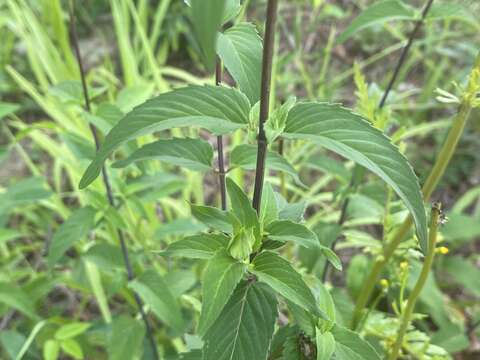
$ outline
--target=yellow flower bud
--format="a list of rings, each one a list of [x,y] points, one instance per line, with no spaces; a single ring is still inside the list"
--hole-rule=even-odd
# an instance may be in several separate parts
[[[436,247],[435,252],[440,254],[442,255],[445,255],[449,253],[449,249],[447,247],[443,246],[437,248]]]
[[[389,283],[387,279],[381,279],[380,281],[380,285],[384,288],[388,288],[389,287]]]
[[[404,261],[400,263],[400,268],[403,270],[407,270],[409,266],[408,262],[406,261]]]

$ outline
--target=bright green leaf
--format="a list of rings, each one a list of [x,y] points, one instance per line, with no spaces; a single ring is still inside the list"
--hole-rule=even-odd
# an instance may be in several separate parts
[[[61,341],[76,337],[77,336],[85,332],[91,325],[92,324],[81,322],[74,322],[61,326],[55,333],[55,339]]]
[[[50,266],[53,266],[63,255],[67,250],[77,242],[86,236],[93,226],[95,211],[92,207],[85,207],[75,211],[58,229],[54,234],[48,254],[48,262]]]
[[[76,341],[72,339],[67,339],[69,340],[62,341],[60,344],[62,349],[66,354],[71,356],[73,359],[77,359],[80,360],[84,358],[83,351],[79,343]]]
[[[219,250],[228,246],[230,238],[222,234],[200,234],[187,237],[172,243],[168,246],[166,250],[161,253],[164,256],[174,256],[198,259],[209,259]]]
[[[408,6],[402,0],[386,0],[384,1],[377,1],[365,9],[358,17],[353,20],[347,28],[337,39],[337,43],[339,44],[344,42],[354,34],[363,29],[378,23],[382,23],[393,20],[413,20],[415,13],[414,9]]]
[[[198,329],[199,335],[204,335],[205,333],[216,320],[222,311],[236,287],[244,275],[246,268],[246,264],[237,261],[227,254],[226,251],[219,251],[215,256],[210,259],[208,263],[203,276],[202,295],[202,309]]]
[[[416,224],[418,238],[424,252],[427,252],[427,227],[425,210],[418,180],[407,160],[389,140],[389,139],[360,116],[341,106],[315,102],[298,104],[290,111],[284,136],[293,139],[309,139],[326,148],[362,165],[376,174],[393,188],[409,210]]]
[[[240,23],[219,34],[217,46],[218,53],[224,65],[232,76],[242,92],[248,97],[252,105],[259,101],[260,95],[261,72],[263,47],[261,39],[254,25],[247,23]]]
[[[335,340],[332,333],[328,332],[322,333],[317,329],[316,335],[317,355],[316,360],[330,360],[335,350]]]
[[[121,168],[125,167],[134,162],[155,159],[192,170],[197,171],[207,171],[212,170],[213,150],[209,143],[201,139],[179,138],[172,138],[174,139],[160,140],[146,145],[137,150],[126,159],[115,162],[111,167]]]
[[[129,287],[133,289],[151,309],[158,317],[158,318],[177,331],[182,332],[184,328],[184,323],[180,309],[178,304],[171,293],[166,283],[160,275],[155,270],[148,270],[136,279],[130,282]]]
[[[43,346],[43,354],[44,360],[57,360],[60,350],[60,344],[58,341],[52,340],[47,340]]]
[[[254,227],[258,227],[258,219],[256,211],[254,210],[248,197],[238,185],[231,179],[227,177],[226,181],[226,185],[228,193],[232,208],[232,211],[241,223],[241,224],[247,228]]]
[[[267,287],[263,284],[245,281],[238,286],[217,320],[204,337],[205,344],[203,360],[241,360],[266,359],[272,336],[277,315],[277,302],[275,297]]]
[[[270,183],[266,182],[264,185],[262,198],[261,202],[260,213],[260,222],[265,226],[278,218],[278,212],[277,203],[274,190]]]
[[[280,294],[290,301],[315,315],[320,315],[315,299],[311,291],[304,281],[299,273],[291,266],[289,262],[275,253],[268,251],[264,251],[254,258],[251,271],[263,282],[267,284]]]
[[[234,89],[220,86],[188,86],[158,96],[136,107],[116,124],[108,134],[96,157],[84,174],[79,186],[84,188],[97,178],[104,163],[108,156],[126,142],[142,135],[157,131],[187,126],[204,128],[216,134],[227,133],[247,125],[250,108],[248,99],[240,92]]]
[[[5,117],[17,111],[20,107],[16,104],[8,103],[4,102],[0,102],[0,120],[1,120]]]

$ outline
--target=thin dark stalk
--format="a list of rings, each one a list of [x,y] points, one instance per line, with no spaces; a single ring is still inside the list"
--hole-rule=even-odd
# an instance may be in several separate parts
[[[218,171],[220,188],[221,202],[221,206],[222,210],[227,210],[227,204],[226,181],[226,174],[225,169],[224,158],[223,137],[221,136],[217,136],[217,142],[218,164]],[[221,61],[217,56],[215,75],[215,82],[218,87],[221,83],[222,79],[222,65]]]
[[[91,111],[91,107],[84,68],[78,41],[76,22],[73,3],[70,3],[70,22],[72,42],[77,60],[81,79],[85,104],[85,110],[90,113]],[[144,310],[142,301],[138,295],[134,292],[134,297],[145,326],[148,339],[150,343],[155,360],[159,360],[159,356],[150,322]],[[120,244],[123,258],[128,280],[130,281],[134,279],[135,275],[132,268],[129,256],[128,250],[123,232],[119,229],[117,229],[117,234]],[[115,207],[115,202],[111,185],[105,166],[102,166],[102,175],[103,181],[106,191],[106,195],[110,206]],[[100,142],[97,130],[91,123],[90,128],[95,144],[97,152],[100,147]]]
[[[258,144],[253,203],[253,207],[258,213],[260,209],[265,173],[265,167],[267,147],[267,140],[264,128],[264,124],[269,115],[270,97],[273,56],[274,51],[275,29],[277,17],[278,0],[268,0],[267,8],[263,55],[261,86],[260,108]]]
[[[402,50],[395,67],[394,71],[380,102],[378,108],[383,109],[392,89],[396,82],[401,70],[404,65],[413,43],[425,20],[430,10],[434,0],[428,0],[423,9],[420,19],[417,20],[414,29],[410,34],[406,45]],[[338,221],[338,225],[342,226],[346,219],[346,215],[350,201],[348,195],[343,201],[340,216]],[[323,282],[328,278],[328,274],[329,263],[326,262],[322,276]],[[352,177],[348,188],[355,188],[356,184],[355,182],[356,178]],[[338,236],[331,245],[331,249],[334,250],[336,245],[340,238]]]

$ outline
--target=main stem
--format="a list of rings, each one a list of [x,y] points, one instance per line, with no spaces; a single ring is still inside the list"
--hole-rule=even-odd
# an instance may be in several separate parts
[[[420,19],[416,21],[415,27],[409,36],[406,46],[402,50],[397,62],[393,73],[379,104],[378,109],[383,109],[392,89],[396,82],[414,41],[424,22],[430,10],[434,0],[428,0],[423,9]],[[344,200],[341,209],[338,225],[342,226],[345,221],[349,203],[349,197],[347,196]],[[324,283],[326,280],[330,263],[326,261],[322,277]],[[334,250],[339,238],[336,238],[330,247]],[[350,184],[350,188],[354,188],[356,186],[353,176]]]
[[[429,175],[424,185],[422,191],[425,202],[429,201],[432,194],[439,182],[452,158],[462,134],[471,111],[471,106],[470,101],[465,100],[461,105],[445,142]],[[377,259],[364,284],[364,286],[357,300],[352,320],[352,328],[355,328],[358,322],[361,317],[362,311],[370,299],[372,292],[385,265],[389,260],[410,229],[413,222],[409,215],[397,231],[392,239],[385,248],[383,255]]]
[[[253,201],[253,207],[259,214],[262,196],[265,173],[265,167],[267,147],[267,140],[264,128],[264,124],[269,115],[271,81],[275,34],[275,29],[277,17],[278,0],[268,0],[264,41],[262,70],[260,104],[259,130],[258,135],[258,144],[257,157]]]
[[[80,74],[82,85],[86,111],[91,113],[91,107],[85,73],[83,63],[79,46],[73,2],[70,2],[70,20],[72,39]],[[159,360],[159,356],[154,337],[152,328],[148,318],[144,310],[142,301],[138,295],[134,292],[134,297],[146,329],[147,337],[150,343],[155,360]],[[123,258],[128,280],[130,281],[134,279],[135,275],[132,268],[129,256],[128,250],[123,232],[117,228],[117,235],[119,239]],[[108,202],[111,207],[115,207],[115,202],[111,185],[105,166],[102,166],[102,177],[106,192]],[[89,125],[95,144],[97,152],[100,147],[100,142],[97,130],[92,124]]]
[[[227,208],[226,178],[226,175],[224,161],[223,138],[220,134],[217,138],[218,167],[218,171],[220,188],[221,202],[221,206],[222,210],[226,210]],[[222,79],[222,62],[218,56],[216,61],[215,76],[215,83],[218,87],[221,83]]]
[[[435,251],[435,247],[437,236],[437,232],[441,210],[441,205],[437,203],[432,206],[430,229],[429,234],[429,250],[425,258],[420,275],[412,291],[409,296],[406,307],[404,309],[400,328],[395,343],[389,356],[389,360],[396,360],[398,356],[399,352],[402,347],[404,337],[407,331],[416,302],[426,282],[432,267]]]

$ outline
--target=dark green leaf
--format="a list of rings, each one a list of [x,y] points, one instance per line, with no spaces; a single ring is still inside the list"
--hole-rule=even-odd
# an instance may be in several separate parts
[[[291,266],[289,262],[273,252],[265,251],[255,257],[251,271],[263,282],[267,284],[280,294],[290,301],[315,315],[320,315],[315,299],[311,291],[304,281],[299,273]]]
[[[212,170],[213,149],[209,143],[201,139],[179,138],[172,138],[174,139],[160,140],[146,145],[137,150],[126,159],[115,162],[111,167],[122,168],[127,166],[134,162],[155,159],[192,170],[197,171],[208,171]]]
[[[203,360],[241,360],[266,359],[274,329],[275,321],[277,317],[277,302],[275,297],[265,285],[251,282],[242,282],[237,288],[217,320],[204,337],[205,344]]]
[[[226,0],[189,0],[192,12],[192,20],[196,35],[202,50],[203,57],[206,67],[210,70],[214,69],[216,57],[216,45],[218,32],[220,29],[223,23],[226,6]]]
[[[261,67],[263,46],[262,41],[254,25],[247,23],[240,23],[219,34],[217,46],[218,53],[225,66],[236,82],[241,90],[249,99],[252,105],[259,101],[260,95]]]
[[[231,164],[234,167],[239,167],[246,170],[255,170],[257,157],[257,146],[245,144],[237,146],[233,149],[230,156]],[[296,170],[288,161],[276,152],[267,151],[266,164],[267,169],[284,172],[289,175],[299,184],[303,184],[300,179]]]
[[[108,156],[126,142],[139,136],[158,131],[179,127],[189,126],[205,128],[217,134],[227,133],[244,126],[248,121],[250,107],[248,99],[241,93],[234,89],[218,86],[188,86],[158,96],[136,107],[116,124],[108,134],[96,157],[84,174],[79,187],[84,188],[97,178],[104,163]]]
[[[223,248],[227,248],[230,238],[224,235],[216,234],[200,234],[187,237],[172,243],[161,254],[165,256],[175,256],[189,258],[204,259],[208,259],[212,257],[214,253]]]
[[[152,310],[157,315],[159,319],[163,321],[177,331],[182,332],[184,328],[184,324],[181,312],[178,304],[171,293],[166,283],[160,275],[159,276],[155,270],[148,270],[139,277],[131,282],[130,282],[129,287],[133,289]]]
[[[77,242],[84,238],[92,228],[96,211],[91,207],[85,207],[75,211],[58,229],[55,233],[52,239],[48,254],[48,260],[49,266],[53,266],[61,258],[65,252]]]
[[[372,126],[360,116],[341,106],[322,103],[302,103],[297,105],[290,111],[284,135],[294,139],[309,139],[365,167],[375,173],[393,188],[409,210],[415,222],[420,243],[424,252],[428,249],[426,216],[422,196],[416,175],[406,159],[384,134]]]
[[[112,324],[112,333],[108,345],[109,360],[116,360],[135,359],[140,358],[142,352],[143,346],[142,346],[145,334],[145,329],[142,323],[127,316],[124,315],[114,320]]]
[[[332,333],[335,339],[335,359],[342,360],[380,360],[379,356],[373,347],[367,342],[361,338],[358,334],[340,326],[336,326],[332,329]]]
[[[229,219],[228,213],[217,208],[206,206],[200,206],[191,204],[191,208],[192,214],[197,220],[211,228],[217,230],[228,233],[232,233],[232,226]]]
[[[198,328],[198,334],[203,335],[209,329],[219,316],[230,297],[245,273],[246,268],[246,264],[239,262],[228,255],[226,251],[220,251],[213,256],[208,263],[203,276],[202,293],[202,308]]]
[[[287,220],[280,220],[271,222],[267,227],[266,225],[265,231],[268,232],[268,238],[272,240],[284,242],[291,241],[305,247],[314,248],[319,247],[319,243],[316,235],[311,230],[304,226],[304,225]]]

